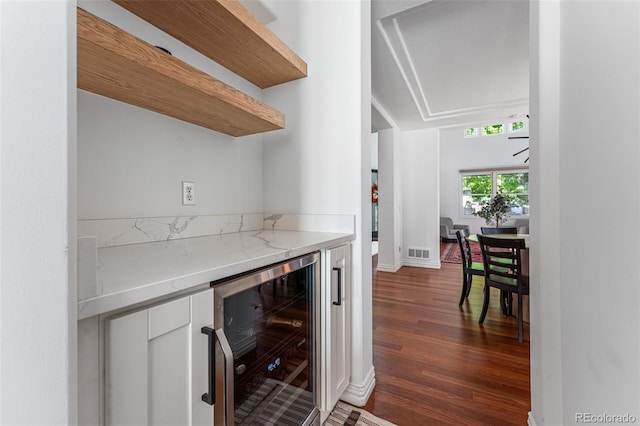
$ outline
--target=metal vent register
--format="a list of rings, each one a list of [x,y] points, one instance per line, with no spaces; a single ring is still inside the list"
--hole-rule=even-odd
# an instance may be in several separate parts
[[[429,258],[429,250],[425,249],[413,248],[409,248],[408,251],[408,257],[412,258],[427,259]]]

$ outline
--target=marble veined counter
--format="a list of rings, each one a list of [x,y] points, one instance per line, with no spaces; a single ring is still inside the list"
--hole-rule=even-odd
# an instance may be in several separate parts
[[[90,268],[96,274],[79,274],[80,299],[78,303],[78,320],[124,308],[200,286],[209,282],[279,262],[322,249],[339,245],[354,239],[354,233],[339,233],[271,230],[255,230],[243,232],[107,247],[96,248],[95,268]]]

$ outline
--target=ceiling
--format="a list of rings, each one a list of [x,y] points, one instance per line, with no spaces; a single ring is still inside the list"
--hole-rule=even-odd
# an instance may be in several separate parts
[[[529,34],[528,17],[529,4],[526,0],[372,0],[372,128],[377,129],[387,128],[394,124],[404,130],[439,127],[464,127],[525,118],[528,113],[529,81]]]

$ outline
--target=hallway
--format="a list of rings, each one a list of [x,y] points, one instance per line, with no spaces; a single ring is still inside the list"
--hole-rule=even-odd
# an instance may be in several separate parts
[[[517,319],[502,317],[498,307],[498,291],[494,292],[488,315],[483,326],[478,324],[483,299],[482,277],[475,277],[470,297],[461,308],[457,306],[461,284],[461,269],[459,264],[442,264],[441,270],[403,267],[396,273],[377,272],[374,255],[373,288],[373,361],[376,372],[376,387],[365,409],[400,426],[429,425],[526,425],[530,406],[529,357],[529,330],[525,323],[525,343],[517,343]]]

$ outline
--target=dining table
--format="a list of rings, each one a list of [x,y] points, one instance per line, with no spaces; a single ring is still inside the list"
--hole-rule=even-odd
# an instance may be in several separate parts
[[[525,248],[521,250],[522,270],[522,274],[528,277],[529,275],[529,234],[479,234],[480,235],[494,238],[515,239],[523,239],[525,243]],[[523,321],[529,323],[529,295],[523,295]],[[478,234],[471,234],[467,237],[469,241],[478,243]],[[517,303],[513,303],[513,309],[514,315],[518,315],[517,308]]]

